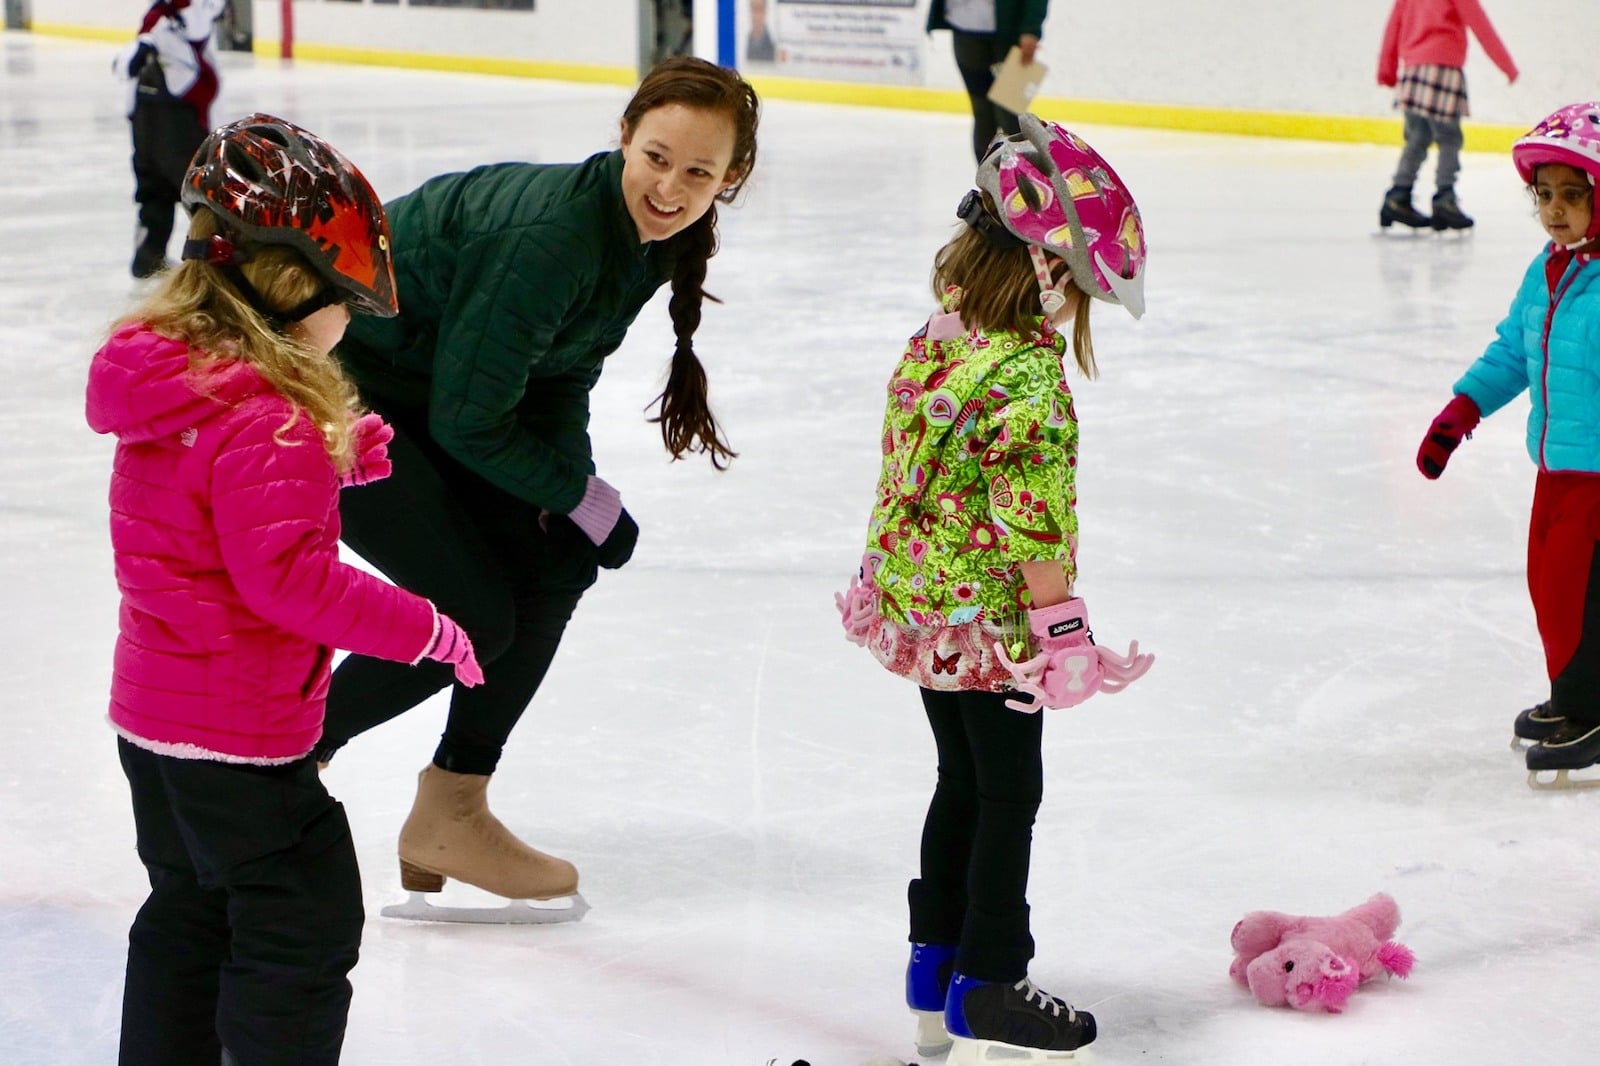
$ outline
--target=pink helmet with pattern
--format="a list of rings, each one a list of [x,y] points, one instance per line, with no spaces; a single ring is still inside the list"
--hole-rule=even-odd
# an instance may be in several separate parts
[[[1066,262],[1075,285],[1091,296],[1124,306],[1137,319],[1144,311],[1143,280],[1146,250],[1142,221],[1133,197],[1108,163],[1081,138],[1056,123],[1044,123],[1030,113],[1018,115],[1021,133],[995,141],[978,167],[977,184],[990,196],[1006,229],[1028,245],[1048,251]]]
[[[1534,170],[1539,164],[1556,163],[1572,166],[1587,174],[1592,186],[1600,181],[1600,102],[1588,102],[1568,105],[1550,114],[1514,144],[1512,150],[1513,161],[1522,180],[1531,185],[1534,179]]]

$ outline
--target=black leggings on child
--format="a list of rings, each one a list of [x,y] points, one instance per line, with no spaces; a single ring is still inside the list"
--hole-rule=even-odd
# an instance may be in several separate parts
[[[327,794],[309,757],[281,767],[246,765],[162,756],[119,738],[119,754],[131,791],[138,855],[147,868],[151,890],[130,928],[119,1053],[119,1066],[217,1066],[225,1046],[239,1066],[291,1063],[330,1066],[339,1061],[352,993],[347,975],[356,963],[365,912],[351,833],[342,806]]]
[[[433,760],[438,767],[458,773],[493,774],[510,732],[541,684],[582,593],[595,582],[598,564],[594,546],[574,524],[559,515],[540,522],[540,509],[497,488],[451,458],[419,428],[391,418],[396,435],[387,447],[394,473],[382,481],[345,490],[339,502],[343,541],[396,584],[428,599],[466,630],[485,675],[485,684],[472,688],[453,686],[447,724]],[[412,708],[454,682],[452,667],[438,663],[405,664],[350,654],[333,674],[318,758],[325,761],[349,739]]]
[[[964,975],[986,981],[1014,982],[1025,976],[1034,951],[1026,898],[1033,825],[1042,795],[1042,713],[1020,713],[1004,706],[1011,693],[924,690],[920,692],[938,750],[938,780],[926,817],[921,845],[921,877],[909,883],[910,941],[958,946],[955,968]]]

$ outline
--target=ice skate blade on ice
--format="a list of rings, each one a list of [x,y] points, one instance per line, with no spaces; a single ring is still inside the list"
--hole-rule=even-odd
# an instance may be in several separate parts
[[[913,1015],[917,1018],[917,1028],[915,1038],[915,1044],[919,1055],[925,1057],[937,1057],[951,1050],[952,1040],[944,1024],[944,1013],[941,1009],[928,1011],[912,1010]]]
[[[1548,774],[1552,771],[1529,770],[1528,783],[1530,788],[1541,791],[1574,791],[1600,788],[1600,777],[1572,779],[1569,775],[1572,771],[1568,769],[1558,769],[1553,771],[1555,775],[1553,779],[1541,778],[1541,773]]]
[[[571,902],[564,906],[536,905],[527,901],[512,901],[500,907],[470,907],[438,906],[430,903],[423,892],[411,891],[406,902],[383,907],[380,916],[416,921],[470,924],[533,925],[563,924],[580,921],[590,908],[581,893],[564,898]]]
[[[1035,1064],[1068,1063],[1074,1066],[1091,1066],[1095,1059],[1089,1047],[1081,1047],[1074,1051],[1030,1049],[988,1040],[954,1037],[947,1066],[1031,1066]]]

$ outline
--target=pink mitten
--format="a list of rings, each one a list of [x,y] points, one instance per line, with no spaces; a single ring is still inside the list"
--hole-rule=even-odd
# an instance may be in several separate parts
[[[392,464],[387,455],[387,444],[394,438],[394,430],[377,413],[369,412],[355,422],[351,431],[354,458],[351,468],[339,477],[341,487],[361,486],[388,477],[392,472]]]
[[[852,576],[848,589],[844,592],[835,594],[835,600],[847,638],[851,642],[864,647],[867,642],[870,629],[875,613],[873,589],[871,585],[861,583],[858,576]]]
[[[1040,654],[1021,663],[1013,662],[999,641],[994,645],[1001,664],[1014,676],[1018,693],[1032,697],[1031,703],[1007,699],[1008,708],[1032,713],[1042,707],[1063,708],[1075,706],[1101,690],[1115,694],[1143,675],[1154,661],[1151,654],[1139,655],[1137,642],[1132,642],[1126,657],[1094,644],[1088,625],[1086,607],[1082,599],[1074,597],[1060,604],[1029,611],[1030,630],[1039,638]]]
[[[483,683],[484,677],[470,641],[465,632],[456,622],[441,612],[436,615],[435,635],[421,658],[447,663],[454,666],[457,681],[469,688]]]

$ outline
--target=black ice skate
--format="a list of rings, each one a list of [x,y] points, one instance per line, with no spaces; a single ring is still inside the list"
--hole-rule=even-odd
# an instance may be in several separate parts
[[[1555,734],[1566,720],[1553,712],[1550,701],[1546,701],[1519,713],[1515,720],[1513,728],[1514,735],[1511,746],[1515,750],[1522,750]]]
[[[1412,188],[1408,186],[1395,186],[1387,191],[1380,212],[1380,227],[1387,228],[1397,221],[1405,226],[1417,229],[1428,228],[1436,224],[1429,217],[1416,210],[1412,203]]]
[[[1565,718],[1555,733],[1527,750],[1526,761],[1529,772],[1528,782],[1531,788],[1539,790],[1562,790],[1600,787],[1600,777],[1570,780],[1569,771],[1585,769],[1600,763],[1600,725]],[[1540,771],[1555,771],[1555,780],[1541,780]]]
[[[953,973],[945,1008],[945,1025],[954,1042],[947,1066],[977,1066],[992,1062],[1039,1064],[1074,1061],[1075,1052],[1096,1039],[1096,1023],[1091,1013],[1076,1010],[1062,1000],[1041,991],[1027,977],[1012,984],[977,980],[958,973]]]
[[[1472,229],[1475,221],[1461,211],[1453,189],[1448,188],[1437,191],[1432,202],[1432,227],[1439,231]]]

